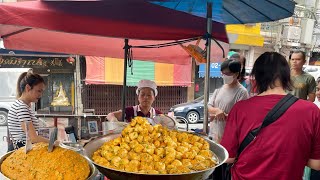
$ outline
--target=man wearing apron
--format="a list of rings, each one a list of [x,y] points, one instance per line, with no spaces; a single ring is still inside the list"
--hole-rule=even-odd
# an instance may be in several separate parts
[[[157,115],[161,114],[163,113],[159,111],[152,107],[152,105],[158,93],[157,88],[157,86],[154,81],[148,80],[140,80],[138,84],[138,86],[136,90],[136,93],[138,97],[139,105],[131,106],[126,108],[125,111],[125,121],[130,122],[134,117],[138,116],[152,118]],[[108,121],[117,121],[122,119],[122,111],[120,110],[118,111],[109,113],[107,117]]]

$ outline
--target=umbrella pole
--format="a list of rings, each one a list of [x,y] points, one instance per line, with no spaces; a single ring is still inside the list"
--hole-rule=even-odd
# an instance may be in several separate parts
[[[122,116],[121,120],[124,122],[125,122],[125,110],[126,106],[125,108],[126,97],[127,81],[127,62],[129,49],[130,47],[128,43],[128,39],[125,39],[124,52],[124,72],[123,81],[122,98]]]
[[[207,58],[205,75],[204,96],[204,114],[203,131],[207,134],[209,133],[208,124],[209,115],[208,112],[208,105],[210,86],[210,63],[211,43],[212,24],[212,2],[207,2],[207,32],[208,34],[206,46],[206,60]]]

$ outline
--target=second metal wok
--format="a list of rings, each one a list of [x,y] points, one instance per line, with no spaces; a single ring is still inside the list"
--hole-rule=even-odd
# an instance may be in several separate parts
[[[94,166],[89,158],[80,154],[83,157],[87,160],[90,168],[90,174],[88,178],[86,179],[89,180],[95,180],[95,178],[98,173],[96,167]],[[14,151],[11,151],[7,153],[1,157],[0,158],[0,167],[1,165],[6,158],[11,155]],[[0,180],[10,180],[10,179],[0,172]]]
[[[207,179],[214,169],[222,164],[226,161],[228,157],[228,153],[226,149],[220,145],[210,140],[206,139],[210,145],[210,150],[215,153],[220,163],[216,166],[202,171],[192,172],[193,173],[178,174],[145,174],[133,173],[122,171],[117,170],[105,167],[93,162],[100,172],[110,179],[115,180],[158,180],[168,179],[169,180],[196,180]],[[111,134],[95,139],[91,141],[84,147],[85,151],[85,155],[91,159],[94,152],[100,148],[105,142],[112,140],[120,136],[122,134]]]

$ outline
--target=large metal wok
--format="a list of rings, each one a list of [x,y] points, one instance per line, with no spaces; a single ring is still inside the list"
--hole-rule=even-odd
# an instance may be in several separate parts
[[[214,152],[219,160],[219,164],[216,166],[206,170],[189,173],[183,174],[159,174],[154,175],[144,174],[133,173],[122,171],[117,170],[105,167],[93,162],[101,173],[107,177],[113,180],[151,180],[149,179],[156,180],[164,180],[162,179],[171,180],[196,180],[207,179],[214,169],[222,164],[226,161],[228,157],[228,153],[225,148],[218,144],[210,140],[206,139],[210,145],[210,150]],[[88,143],[84,148],[85,150],[85,154],[91,159],[94,152],[101,146],[106,142],[114,139],[120,136],[122,134],[111,134],[93,140]]]
[[[86,159],[89,164],[90,168],[90,174],[88,178],[86,179],[89,180],[95,180],[95,178],[98,173],[98,172],[96,168],[92,163],[92,162],[88,157],[81,155],[82,156]],[[1,165],[6,158],[11,155],[14,151],[10,151],[12,152],[9,152],[4,155],[0,158],[0,168],[1,166]],[[0,173],[0,179],[2,180],[6,179],[8,180],[10,179],[3,174],[2,173],[1,171]]]

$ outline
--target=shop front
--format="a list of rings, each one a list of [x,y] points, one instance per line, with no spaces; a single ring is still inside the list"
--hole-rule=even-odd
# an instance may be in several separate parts
[[[129,66],[127,73],[127,87],[128,85],[126,104],[128,106],[135,105],[138,101],[135,92],[137,83],[142,79],[147,79],[152,80],[157,84],[159,93],[153,105],[163,112],[166,113],[169,111],[170,107],[176,104],[187,102],[187,88],[191,86],[191,59],[189,64],[185,65],[169,64],[144,61],[133,60],[131,68]],[[84,109],[94,109],[96,114],[105,115],[113,111],[121,110],[121,97],[123,77],[123,60],[114,58],[96,57],[86,56],[86,66],[82,65],[83,70],[81,71],[85,73],[85,81],[83,99]]]
[[[236,25],[226,25],[226,28],[228,35],[230,46],[230,50],[236,51],[242,55],[246,58],[246,66],[253,66],[254,62],[257,57],[257,54],[260,55],[259,53],[264,52],[270,50],[266,48],[264,48],[264,38],[261,34],[261,25],[260,23],[256,23],[254,24],[248,24],[244,25],[240,24]]]
[[[70,141],[69,134],[64,130],[68,127],[75,130],[72,132],[77,139],[81,138],[81,128],[83,123],[82,108],[81,104],[78,100],[81,96],[79,89],[79,84],[80,80],[77,76],[77,58],[78,57],[64,54],[57,54],[34,52],[7,50],[0,50],[0,72],[7,76],[2,76],[3,81],[2,82],[3,86],[2,91],[7,91],[10,93],[1,93],[1,100],[6,99],[13,103],[16,97],[16,85],[18,77],[22,72],[31,71],[41,75],[44,79],[46,83],[46,88],[42,96],[38,102],[34,104],[32,108],[36,111],[36,115],[40,121],[40,127],[39,134],[48,138],[52,127],[59,127],[58,140],[63,141]],[[6,116],[11,104],[7,102],[8,106],[7,109],[2,108],[0,110],[6,112]]]

